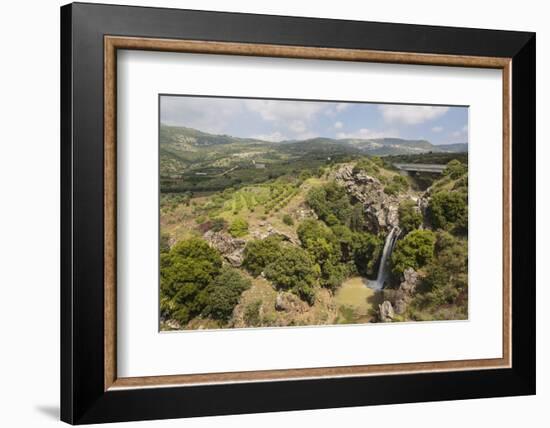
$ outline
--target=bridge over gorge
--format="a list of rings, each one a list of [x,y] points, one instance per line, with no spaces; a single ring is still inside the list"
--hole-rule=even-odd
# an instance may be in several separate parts
[[[420,163],[416,164],[410,163],[394,163],[394,166],[400,170],[406,173],[413,173],[418,172],[439,174],[443,173],[447,165],[437,164],[424,164]]]

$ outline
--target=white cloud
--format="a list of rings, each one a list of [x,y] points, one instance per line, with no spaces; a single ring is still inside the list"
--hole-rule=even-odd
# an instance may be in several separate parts
[[[204,97],[168,96],[163,96],[161,99],[161,120],[164,124],[179,126],[184,126],[215,134],[223,133],[228,125],[243,112],[242,100],[236,99],[225,99],[221,103],[219,99]]]
[[[358,130],[350,133],[341,132],[337,134],[337,138],[342,139],[348,138],[355,139],[373,139],[393,137],[399,137],[399,132],[394,130],[380,131],[373,130],[365,128],[362,128]]]
[[[343,123],[340,121],[338,121],[334,123],[334,128],[339,129],[341,129],[343,127]]]
[[[269,134],[261,134],[255,135],[250,138],[252,138],[265,141],[278,142],[287,139],[283,134],[277,131]]]
[[[350,104],[348,103],[337,103],[335,109],[339,112],[341,112],[349,108]]]
[[[432,132],[438,133],[443,131],[444,128],[441,126],[435,126],[431,128]]]
[[[264,120],[280,122],[295,121],[301,121],[306,122],[310,120],[318,113],[327,106],[321,103],[309,102],[284,101],[276,100],[245,100],[244,105],[251,111],[258,113]]]
[[[449,109],[449,107],[431,106],[396,105],[383,105],[379,107],[385,121],[389,123],[403,123],[409,125],[415,125],[443,116]]]
[[[300,120],[294,120],[289,123],[288,127],[293,131],[297,133],[302,133],[306,132],[307,128],[306,124],[304,121]]]

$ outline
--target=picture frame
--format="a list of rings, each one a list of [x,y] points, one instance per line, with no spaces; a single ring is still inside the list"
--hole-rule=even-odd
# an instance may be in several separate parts
[[[74,3],[61,7],[61,420],[77,424],[355,406],[535,394],[535,33],[517,32],[199,11]],[[118,50],[125,50],[380,63],[502,69],[503,178],[503,281],[502,332],[502,358],[356,366],[320,367],[164,376],[122,377],[117,376],[117,167],[117,56]]]

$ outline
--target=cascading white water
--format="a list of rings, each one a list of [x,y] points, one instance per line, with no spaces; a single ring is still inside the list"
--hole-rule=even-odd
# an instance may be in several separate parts
[[[376,281],[372,283],[371,288],[375,289],[380,290],[384,287],[384,283],[387,278],[387,272],[388,262],[400,232],[399,227],[395,226],[391,230],[387,236],[385,242],[381,258]]]

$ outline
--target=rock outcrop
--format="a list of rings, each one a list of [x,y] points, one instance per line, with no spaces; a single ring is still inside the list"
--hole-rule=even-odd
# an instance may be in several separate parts
[[[335,178],[338,183],[344,186],[347,192],[354,198],[363,204],[368,229],[375,233],[382,231],[388,231],[399,224],[398,211],[400,200],[404,198],[394,195],[389,195],[384,192],[384,184],[377,179],[362,172],[358,172],[354,173],[352,165],[345,165],[337,170],[335,174]]]
[[[219,251],[227,262],[232,266],[237,267],[241,266],[243,259],[243,252],[247,242],[243,239],[234,238],[223,232],[217,232],[209,231],[204,234],[204,238],[211,246]]]
[[[309,308],[309,306],[297,296],[289,292],[281,292],[277,294],[275,305],[275,310],[280,311],[302,313],[306,312]]]
[[[418,274],[415,270],[411,268],[407,268],[403,273],[403,280],[397,290],[396,295],[394,306],[395,312],[398,314],[403,314],[412,299],[417,287],[418,281]]]
[[[381,322],[391,322],[395,316],[393,307],[391,303],[391,302],[386,300],[381,304],[379,306],[379,317]]]

